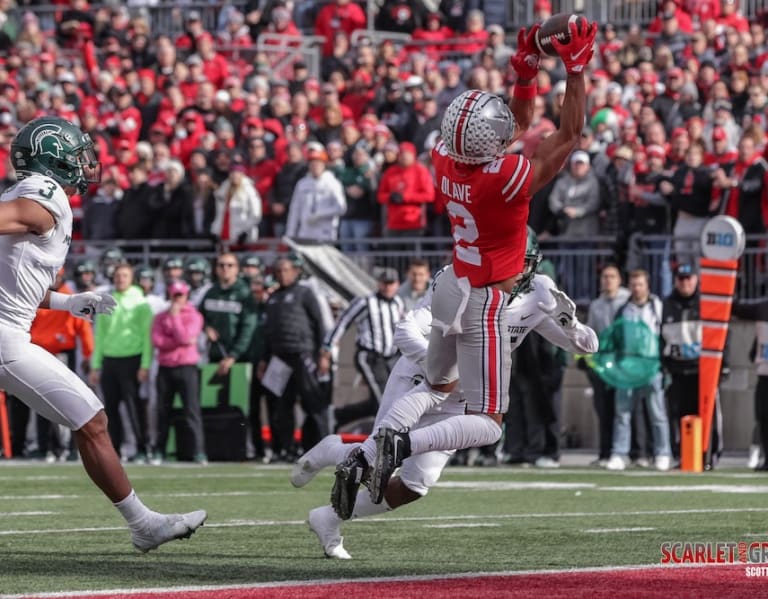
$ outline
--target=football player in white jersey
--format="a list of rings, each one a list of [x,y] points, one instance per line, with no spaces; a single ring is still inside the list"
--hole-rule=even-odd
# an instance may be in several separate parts
[[[517,347],[531,330],[535,330],[551,342],[569,352],[594,353],[599,344],[595,332],[575,319],[575,307],[567,296],[558,290],[551,278],[535,272],[541,257],[534,233],[529,229],[525,263],[525,279],[518,285],[517,294],[506,309],[505,318],[513,349]],[[454,450],[449,447],[412,455],[404,459],[399,475],[389,480],[380,504],[374,503],[368,493],[357,493],[359,485],[341,490],[335,487],[334,496],[339,498],[341,506],[323,506],[310,511],[308,521],[311,529],[318,537],[326,555],[337,559],[350,559],[340,534],[341,519],[365,517],[389,511],[423,497],[436,482]],[[425,379],[424,364],[432,321],[430,291],[396,327],[395,340],[403,355],[396,364],[386,385],[373,430],[392,422],[392,412],[397,403]],[[361,444],[343,444],[339,435],[330,435],[304,455],[293,468],[291,483],[298,488],[306,485],[322,468],[342,461],[357,450]],[[425,413],[413,427],[412,436],[465,412],[465,405],[460,392],[456,391],[445,400]],[[372,435],[363,445],[367,444],[375,452],[375,443]],[[566,317],[561,317],[558,307],[568,305]],[[336,507],[345,512],[340,515],[335,512]]]
[[[117,302],[109,295],[92,292],[65,295],[50,290],[57,272],[63,265],[71,242],[72,218],[69,196],[86,191],[89,184],[99,182],[101,166],[97,159],[91,138],[70,122],[58,117],[42,117],[31,121],[19,130],[11,145],[11,159],[19,181],[0,196],[0,388],[16,396],[39,414],[72,430],[86,471],[91,479],[112,502],[126,520],[135,547],[144,553],[174,539],[188,538],[208,517],[203,510],[182,514],[161,514],[148,509],[135,494],[107,433],[107,420],[101,403],[90,388],[64,364],[40,347],[30,343],[30,325],[39,307],[67,311],[78,317],[90,320],[97,313],[111,314]]]

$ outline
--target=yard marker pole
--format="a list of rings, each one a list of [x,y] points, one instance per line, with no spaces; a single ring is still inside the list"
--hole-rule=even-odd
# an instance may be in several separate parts
[[[700,318],[702,325],[701,353],[699,359],[699,415],[702,421],[701,431],[702,439],[701,447],[704,452],[709,450],[712,424],[726,339],[737,277],[738,261],[745,247],[745,238],[743,229],[736,219],[725,216],[717,216],[709,221],[702,232],[701,239],[702,255],[700,262],[699,290],[700,294]]]

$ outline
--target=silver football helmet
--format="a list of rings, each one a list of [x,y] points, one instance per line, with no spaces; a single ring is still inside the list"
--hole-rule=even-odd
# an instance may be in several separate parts
[[[441,125],[441,136],[449,155],[458,162],[469,164],[482,164],[491,161],[503,153],[512,140],[516,130],[516,121],[511,111],[499,96],[476,89],[466,91],[454,99],[446,110]]]

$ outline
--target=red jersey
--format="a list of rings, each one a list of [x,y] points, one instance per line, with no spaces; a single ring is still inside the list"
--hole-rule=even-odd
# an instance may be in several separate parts
[[[530,187],[533,176],[532,165],[526,157],[516,154],[509,154],[482,165],[466,165],[458,163],[450,157],[442,141],[431,151],[437,189],[436,203],[445,205],[451,224],[454,246],[453,266],[457,277],[467,277],[473,287],[483,287],[512,277],[522,272],[527,238],[527,224],[530,200]]]

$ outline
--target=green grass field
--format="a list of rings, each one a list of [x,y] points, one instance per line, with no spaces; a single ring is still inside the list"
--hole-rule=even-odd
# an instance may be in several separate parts
[[[130,467],[128,471],[142,499],[152,508],[165,511],[209,510],[209,521],[191,540],[171,543],[145,556],[133,550],[119,514],[91,485],[80,465],[0,464],[0,594],[230,584],[281,581],[482,572],[659,563],[662,541],[756,541],[768,528],[768,479],[743,469],[726,469],[699,475],[632,470],[616,474],[585,468],[548,471],[501,468],[449,469],[427,498],[380,518],[352,521],[344,526],[345,546],[355,559],[346,562],[325,559],[316,540],[304,523],[308,509],[326,503],[333,477],[330,469],[303,489],[293,489],[288,482],[289,467],[241,465]]]

